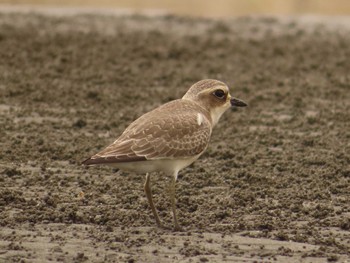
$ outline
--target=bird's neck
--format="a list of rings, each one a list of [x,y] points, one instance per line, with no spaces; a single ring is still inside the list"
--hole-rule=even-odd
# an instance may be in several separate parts
[[[217,123],[217,121],[214,125],[212,115],[210,110],[209,110],[204,106],[200,103],[194,100],[185,98],[182,98],[183,100],[190,101],[190,102],[195,104],[197,108],[200,112],[201,113],[209,120],[213,127],[216,123]]]

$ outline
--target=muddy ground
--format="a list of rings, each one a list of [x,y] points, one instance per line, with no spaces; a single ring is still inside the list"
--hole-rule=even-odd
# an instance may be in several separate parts
[[[285,262],[350,262],[350,27],[347,21],[339,25],[332,20],[309,21],[304,19],[240,18],[225,21],[171,17],[113,16],[80,15],[76,16],[53,16],[0,13],[0,226],[0,262]],[[133,119],[161,104],[182,96],[192,83],[205,78],[215,78],[229,83],[233,95],[249,102],[249,107],[227,112],[214,131],[209,149],[197,162],[180,173],[177,185],[177,204],[180,222],[186,231],[176,232],[157,228],[143,191],[144,175],[116,171],[109,167],[81,167],[80,162],[114,140]],[[167,191],[170,180],[163,175],[153,175],[153,195],[161,218],[167,226],[173,225]]]

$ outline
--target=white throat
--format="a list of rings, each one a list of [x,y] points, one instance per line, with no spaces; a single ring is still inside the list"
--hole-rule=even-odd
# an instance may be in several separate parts
[[[215,108],[210,111],[210,113],[212,121],[212,125],[213,127],[217,124],[219,120],[222,115],[228,108],[224,107],[217,107],[219,108]]]

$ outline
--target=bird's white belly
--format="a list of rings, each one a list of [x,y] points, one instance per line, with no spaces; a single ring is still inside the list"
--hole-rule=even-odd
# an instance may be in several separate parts
[[[128,162],[111,164],[112,166],[122,170],[128,171],[132,171],[138,173],[163,172],[167,174],[176,174],[182,169],[188,166],[192,163],[199,158],[200,154],[190,158],[174,159],[151,160],[146,161]]]

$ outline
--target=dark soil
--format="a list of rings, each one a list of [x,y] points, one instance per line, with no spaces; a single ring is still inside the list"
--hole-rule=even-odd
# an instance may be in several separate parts
[[[0,206],[0,262],[7,262],[251,262],[255,261],[308,262],[347,261],[350,257],[350,28],[322,22],[305,23],[298,19],[282,20],[271,18],[240,18],[226,21],[169,17],[113,16],[82,15],[61,17],[26,14],[2,14],[0,18]],[[109,167],[83,167],[79,163],[114,140],[135,118],[163,103],[181,97],[194,82],[205,78],[214,78],[227,82],[233,95],[249,103],[249,107],[225,113],[214,131],[209,149],[200,159],[180,173],[177,185],[177,203],[180,222],[186,232],[157,229],[143,189],[144,175],[116,171]],[[172,221],[168,191],[169,178],[155,174],[153,178],[153,195],[163,223],[171,227]]]

